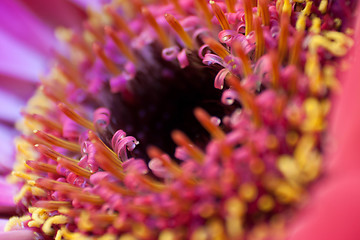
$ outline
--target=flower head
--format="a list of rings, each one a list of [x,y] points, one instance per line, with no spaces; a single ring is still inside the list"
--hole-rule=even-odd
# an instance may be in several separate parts
[[[339,85],[336,75],[336,66],[353,44],[347,20],[351,17],[351,2],[333,10],[338,1],[229,1],[171,1],[146,4],[140,1],[122,5],[115,3],[105,6],[102,15],[94,15],[85,22],[83,32],[64,30],[60,35],[68,42],[71,52],[69,58],[58,54],[58,62],[29,103],[23,114],[25,119],[19,125],[24,134],[18,140],[18,162],[12,174],[22,180],[22,189],[15,198],[24,215],[11,219],[7,226],[8,231],[19,227],[32,230],[44,238],[67,239],[79,238],[90,239],[244,239],[284,238],[287,224],[307,195],[309,189],[322,175],[324,148],[324,136],[331,104],[329,96]]]

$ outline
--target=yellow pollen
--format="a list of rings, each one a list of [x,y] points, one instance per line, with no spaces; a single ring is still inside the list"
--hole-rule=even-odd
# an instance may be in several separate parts
[[[24,227],[24,223],[32,219],[31,218],[29,215],[24,215],[26,216],[18,217],[11,217],[6,224],[4,230],[6,232],[10,231],[14,229],[22,228]]]
[[[33,174],[25,173],[26,172],[13,171],[12,174],[13,175],[19,178],[26,180],[35,180],[39,177]]]
[[[177,238],[175,232],[169,229],[164,229],[166,230],[162,230],[160,234],[158,239],[161,240],[176,240]]]
[[[58,157],[57,160],[58,163],[62,166],[71,171],[79,176],[82,176],[86,178],[91,178],[89,177],[93,174],[90,171],[77,165],[77,163],[73,163],[75,162],[69,160],[65,158]]]
[[[225,204],[226,212],[227,210],[228,215],[236,217],[240,217],[244,215],[246,211],[247,207],[246,206],[240,199],[236,197],[231,197],[233,198],[228,199]]]
[[[106,55],[104,50],[99,44],[95,43],[93,45],[93,50],[95,53],[101,60],[109,71],[115,76],[120,74],[121,72],[121,71],[111,59]]]
[[[252,5],[251,0],[243,0],[245,15],[245,35],[248,35],[253,29],[253,18]]]
[[[207,240],[208,238],[208,234],[205,228],[204,227],[200,227],[196,229],[191,235],[190,240]]]
[[[212,0],[209,1],[211,7],[213,11],[213,12],[218,20],[223,30],[230,30],[230,26],[226,17],[224,13],[218,5]]]
[[[42,230],[45,234],[50,235],[54,235],[55,233],[54,228],[53,230],[52,225],[56,225],[69,223],[68,222],[68,218],[65,216],[61,215],[58,215],[51,217],[46,220],[42,227]]]
[[[264,195],[260,197],[257,204],[258,204],[258,208],[262,211],[267,212],[272,210],[275,205],[274,199],[269,195]]]
[[[210,116],[206,111],[201,108],[196,108],[194,111],[195,116],[197,119],[201,124],[211,135],[214,139],[223,139],[225,136],[225,134],[221,128],[213,123]]]
[[[306,27],[306,21],[307,17],[311,12],[312,5],[312,1],[307,1],[305,7],[301,12],[299,15],[298,19],[296,23],[296,29],[299,31],[304,31]]]
[[[105,10],[112,18],[116,26],[119,30],[121,30],[125,31],[130,38],[135,38],[136,36],[136,34],[129,28],[128,23],[124,20],[122,16],[116,13],[114,9],[110,6],[106,6],[105,9]]]
[[[209,37],[207,37],[202,40],[206,43],[205,44],[209,45],[210,49],[216,53],[217,55],[223,59],[230,55],[230,54],[223,45],[214,39]]]
[[[63,103],[59,103],[58,106],[59,109],[68,117],[80,125],[90,130],[94,131],[95,129],[94,124],[90,121],[81,116],[74,111],[74,110],[67,106]]]
[[[80,148],[79,144],[62,139],[50,134],[44,132],[39,130],[34,130],[33,133],[40,138],[44,140],[50,144],[56,146],[66,149],[73,152],[80,152]]]
[[[319,11],[323,14],[325,14],[327,10],[328,4],[328,0],[321,0],[320,4],[319,5]]]
[[[238,191],[239,196],[245,201],[247,202],[251,202],[255,200],[257,196],[258,193],[257,188],[255,184],[248,182],[250,183],[243,183],[240,187]]]
[[[137,60],[134,54],[130,49],[128,45],[123,42],[118,36],[117,34],[111,27],[107,26],[106,25],[105,30],[106,34],[109,35],[115,44],[124,56],[131,61],[131,62],[136,63]]]
[[[78,225],[79,229],[86,232],[87,231],[91,231],[94,227],[94,225],[92,221],[90,221],[90,214],[89,212],[85,210],[86,211],[81,211],[80,216],[79,222]]]
[[[316,17],[312,19],[312,24],[309,30],[311,33],[316,34],[320,34],[321,30],[321,19],[317,17]]]
[[[221,220],[217,218],[210,220],[206,225],[207,231],[210,236],[210,240],[211,239],[216,240],[228,239],[227,238],[224,226],[222,220]],[[205,238],[205,239],[209,239],[209,238]]]
[[[185,134],[180,131],[176,130],[174,131],[173,131],[171,135],[173,140],[177,145],[185,148],[187,152],[193,159],[199,163],[202,163],[204,159],[204,155],[203,151],[196,146]]]
[[[171,42],[163,28],[159,26],[155,18],[154,17],[147,8],[143,7],[142,9],[142,13],[145,18],[150,25],[156,32],[158,36],[161,43],[163,44],[164,48],[165,48],[169,47]]]
[[[291,14],[292,8],[292,4],[291,6],[290,0],[284,0],[283,6],[282,9],[282,14],[286,13],[289,17]]]
[[[191,50],[194,48],[192,40],[190,36],[185,31],[178,21],[177,21],[173,15],[169,14],[165,14],[164,16],[166,20],[169,24],[182,40],[187,48]]]

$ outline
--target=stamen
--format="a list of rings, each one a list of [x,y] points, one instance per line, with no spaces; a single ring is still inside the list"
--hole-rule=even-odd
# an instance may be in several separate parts
[[[193,159],[199,163],[202,163],[204,160],[204,153],[183,133],[180,131],[176,130],[174,131],[173,131],[171,135],[173,140],[177,145],[185,148],[187,152],[192,158]]]
[[[147,153],[150,158],[156,158],[160,160],[163,166],[177,177],[179,177],[183,175],[183,171],[182,170],[174,161],[164,158],[164,154],[161,150],[156,147],[152,146],[151,146],[147,148]]]
[[[311,33],[316,34],[320,34],[321,30],[321,19],[317,17],[314,17],[312,20],[312,24],[309,30]]]
[[[279,63],[282,63],[287,53],[288,47],[287,41],[288,41],[290,15],[285,11],[283,11],[281,16],[280,29],[278,53],[278,59]]]
[[[211,1],[209,2],[213,11],[213,12],[218,20],[223,30],[230,30],[230,26],[228,21],[224,13],[218,5],[213,0],[209,0]]]
[[[65,95],[58,91],[55,91],[48,86],[47,86],[44,84],[39,87],[39,88],[47,98],[54,102],[54,103],[63,102],[70,106],[72,106],[72,104],[68,102]]]
[[[220,43],[214,39],[210,37],[207,37],[202,40],[206,43],[205,44],[209,45],[210,49],[212,50],[219,56],[223,59],[230,55],[230,54],[224,46]]]
[[[80,125],[90,130],[94,131],[95,129],[95,128],[92,122],[86,119],[78,114],[63,103],[59,103],[58,106],[59,109],[68,117]]]
[[[56,174],[58,174],[56,170],[56,166],[54,165],[41,162],[37,161],[28,160],[27,159],[26,164],[32,168],[37,170],[40,171]]]
[[[290,0],[284,0],[283,6],[282,9],[281,15],[285,13],[289,16],[291,16],[292,8],[292,4],[291,6]]]
[[[195,2],[200,10],[203,12],[208,28],[212,29],[213,25],[211,21],[212,17],[212,15],[208,7],[207,1],[205,0],[196,0],[196,2]]]
[[[270,24],[270,15],[268,7],[269,3],[269,0],[259,0],[259,4],[258,8],[259,12],[260,15],[262,20],[262,24],[265,26],[269,26]]]
[[[263,29],[262,29],[259,17],[256,17],[255,20],[255,29],[256,43],[255,56],[255,60],[257,60],[264,54],[265,50],[265,42],[263,34]]]
[[[86,85],[81,81],[79,76],[75,74],[71,74],[71,71],[65,71],[62,67],[58,66],[57,65],[56,69],[64,78],[67,81],[71,83],[73,83],[78,87],[82,89],[86,89]]]
[[[251,66],[251,62],[249,58],[245,53],[245,52],[242,47],[240,42],[239,41],[235,41],[232,47],[233,48],[235,53],[241,60],[243,64],[244,71],[245,77],[250,76],[253,72]]]
[[[105,179],[102,180],[98,183],[103,187],[107,188],[117,193],[118,193],[123,196],[136,196],[136,192],[130,190],[126,188],[116,184],[112,182],[110,182]]]
[[[81,202],[91,203],[95,205],[101,205],[105,202],[104,201],[100,196],[87,192],[84,192],[82,188],[79,188],[74,186],[70,184],[59,184],[59,182],[57,182],[54,187],[55,189],[56,190],[64,193],[70,195],[71,198],[74,198]]]
[[[75,163],[79,162],[77,160],[73,159],[59,153],[54,150],[47,147],[43,145],[37,144],[35,144],[34,147],[35,147],[37,151],[41,153],[47,157],[48,157],[54,160],[57,160],[58,157],[60,157],[68,159],[68,160],[73,162]]]
[[[102,33],[100,32],[92,26],[92,24],[88,22],[85,22],[84,24],[84,28],[90,32],[96,40],[100,42],[102,44],[106,43],[105,42],[105,40]]]
[[[155,192],[162,192],[166,189],[167,185],[163,183],[157,181],[145,175],[137,175],[138,180],[143,184],[149,188],[151,190]]]
[[[106,34],[110,36],[113,41],[124,56],[126,56],[131,62],[136,63],[136,58],[134,54],[126,44],[119,38],[117,34],[111,27],[107,26],[106,25],[105,30]]]
[[[182,40],[187,48],[191,50],[194,48],[191,37],[185,31],[178,21],[177,21],[173,15],[169,14],[165,14],[164,16],[166,20],[169,24],[172,27]]]
[[[69,160],[64,158],[58,157],[57,160],[58,163],[67,169],[71,171],[79,176],[80,176],[87,178],[91,178],[89,177],[93,174],[90,171],[77,165],[77,163],[75,163]]]
[[[123,19],[121,15],[117,14],[114,9],[110,6],[106,6],[105,9],[105,10],[112,18],[116,26],[119,30],[124,30],[131,39],[132,37],[132,39],[136,37],[136,35],[129,27],[128,23]]]
[[[107,57],[104,51],[104,50],[99,44],[95,43],[93,45],[93,49],[96,54],[102,61],[108,70],[114,75],[118,75],[122,72],[119,69],[111,59]]]
[[[33,133],[38,137],[44,140],[50,144],[56,146],[66,149],[73,152],[80,152],[80,148],[79,144],[72,142],[56,137],[52,135],[39,130],[34,130]]]
[[[54,211],[60,209],[58,208],[67,207],[71,207],[71,203],[66,201],[53,201],[39,200],[41,201],[37,201],[34,205],[36,207],[45,209],[50,211]]]
[[[320,5],[319,3],[319,8],[318,8],[321,13],[324,14],[326,13],[328,5],[328,0],[321,0]]]
[[[231,13],[235,13],[235,8],[236,0],[225,0],[226,5],[227,9],[228,12]]]
[[[201,108],[196,108],[194,111],[195,116],[197,119],[201,124],[211,135],[214,139],[223,139],[225,136],[225,134],[221,128],[213,123],[211,120],[211,116],[204,110]]]
[[[120,160],[115,152],[105,145],[101,140],[93,131],[89,131],[88,134],[90,141],[96,146],[96,150],[101,152],[115,164],[119,167],[122,168],[122,166]]]
[[[239,96],[243,103],[245,108],[250,110],[253,115],[255,126],[260,126],[262,121],[260,115],[258,107],[256,105],[255,101],[255,97],[243,87],[240,83],[239,79],[232,75],[228,75],[226,79],[227,83],[236,90],[239,95]]]
[[[58,131],[58,132],[62,132],[62,125],[47,118],[38,114],[31,114],[26,112],[22,112],[22,114],[24,117],[40,123],[41,124],[45,127],[48,128]]]
[[[248,35],[253,29],[253,19],[252,4],[251,0],[243,0],[245,15],[245,35]]]
[[[12,175],[25,180],[29,181],[33,181],[39,178],[39,177],[33,174],[17,171],[12,171],[11,175],[12,173]]]
[[[97,152],[99,153],[95,154],[95,158],[96,162],[100,165],[100,167],[109,172],[115,177],[120,180],[124,180],[125,176],[124,172],[123,174],[123,169],[119,165],[115,163],[109,158],[101,152]],[[93,143],[98,150],[98,143],[94,142]]]
[[[164,48],[166,48],[170,47],[171,43],[170,45],[171,42],[168,36],[164,30],[158,24],[155,18],[154,17],[147,8],[143,7],[142,9],[142,13],[146,20],[150,25],[157,33],[160,41],[162,44]]]
[[[170,0],[174,6],[177,12],[181,14],[182,15],[186,15],[186,13],[182,7],[181,6],[179,2],[179,0]]]
[[[295,65],[296,67],[299,63],[300,57],[300,53],[302,49],[302,45],[303,41],[302,42],[304,35],[304,31],[296,31],[294,39],[294,43],[291,50],[290,54],[289,63],[291,65]]]
[[[280,75],[279,70],[280,72],[279,65],[279,59],[278,54],[276,51],[272,50],[271,52],[270,50],[269,56],[271,60],[271,73],[272,85],[274,89],[278,89],[280,86],[279,82],[280,78]]]

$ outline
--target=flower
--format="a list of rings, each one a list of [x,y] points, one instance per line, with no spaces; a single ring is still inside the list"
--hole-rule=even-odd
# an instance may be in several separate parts
[[[84,32],[64,31],[60,34],[70,44],[71,52],[69,59],[58,54],[58,63],[42,83],[24,111],[24,120],[19,125],[24,135],[17,139],[18,161],[12,174],[22,180],[22,189],[15,198],[23,213],[23,217],[13,217],[6,226],[7,230],[19,228],[31,229],[38,236],[59,239],[83,238],[88,239],[202,239],[210,238],[233,239],[284,238],[285,229],[312,187],[323,177],[324,138],[331,104],[329,94],[337,89],[336,66],[353,44],[349,27],[352,6],[334,1],[250,1],[175,1],[168,3],[155,3],[147,4],[137,1],[128,5],[111,4],[104,7],[105,15],[95,14],[86,21]]]

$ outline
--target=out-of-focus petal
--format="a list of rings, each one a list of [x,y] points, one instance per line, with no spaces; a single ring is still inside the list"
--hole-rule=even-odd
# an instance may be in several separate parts
[[[13,128],[5,126],[4,124],[0,124],[0,143],[1,141],[0,148],[0,153],[1,151],[0,158],[0,175],[2,175],[10,172],[11,171],[14,160],[13,161],[14,156],[13,149],[12,144],[13,146],[13,139],[16,134],[17,134],[15,130]]]
[[[35,239],[35,236],[33,232],[29,230],[20,230],[16,231],[13,231],[0,233],[0,239],[13,240],[31,240]]]

